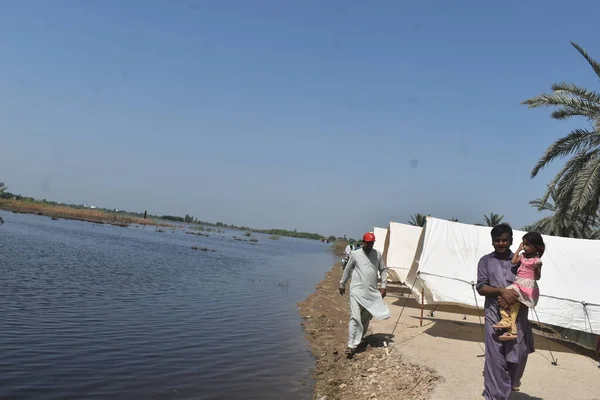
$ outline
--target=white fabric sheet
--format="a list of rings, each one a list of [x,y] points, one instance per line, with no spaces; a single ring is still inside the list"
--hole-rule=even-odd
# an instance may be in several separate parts
[[[398,223],[394,222],[390,222],[384,250],[384,260],[389,272],[389,281],[405,283],[409,272],[413,263],[417,249],[418,244],[422,231],[421,227]]]
[[[491,228],[453,222],[429,217],[421,238],[422,246],[414,257],[419,261],[414,263],[407,278],[407,285],[415,284],[413,292],[420,302],[421,288],[425,293],[424,304],[452,303],[464,306],[482,308],[484,298],[473,293],[472,283],[476,283],[478,261],[484,255],[493,251],[490,233]],[[539,282],[540,290],[540,299],[536,310],[541,322],[565,328],[596,333],[600,333],[600,291],[598,287],[600,280],[600,241],[556,237],[543,235],[546,251],[543,257],[542,277]],[[525,231],[513,230],[514,242],[511,250],[516,251]],[[535,314],[531,312],[530,319],[535,320]],[[419,276],[415,280],[418,270]]]
[[[373,232],[375,236],[375,242],[373,248],[378,251],[382,254],[384,254],[384,251],[386,239],[388,231],[386,228],[373,227]]]

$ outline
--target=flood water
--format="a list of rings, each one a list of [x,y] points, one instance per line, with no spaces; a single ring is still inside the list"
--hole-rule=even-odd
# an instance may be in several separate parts
[[[326,244],[315,241],[287,238],[272,240],[266,235],[256,234],[257,243],[233,241],[234,234],[247,240],[240,231],[208,232],[210,238],[190,235],[179,229],[157,232],[155,227],[120,227],[65,220],[54,221],[47,217],[0,212],[5,224],[0,226],[0,311],[2,325],[0,332],[0,399],[309,399],[313,388],[310,374],[314,361],[304,339],[296,304],[312,292],[333,261]],[[192,251],[191,246],[208,247],[216,252]]]

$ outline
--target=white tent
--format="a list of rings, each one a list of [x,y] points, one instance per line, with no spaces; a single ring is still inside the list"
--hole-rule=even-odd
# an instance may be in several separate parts
[[[383,254],[384,260],[388,270],[388,281],[399,282],[405,283],[418,249],[418,244],[422,231],[422,227],[408,225],[394,222],[390,222],[387,232]]]
[[[482,308],[484,299],[473,290],[477,279],[477,267],[479,259],[484,255],[493,251],[490,234],[491,228],[464,224],[429,217],[420,240],[422,245],[415,255],[415,260],[405,282],[410,287],[414,284],[413,292],[420,302],[422,288],[424,291],[424,304],[451,303],[465,306]],[[600,291],[597,286],[600,281],[600,241],[544,236],[546,251],[543,257],[542,279],[539,281],[541,296],[536,310],[541,322],[574,330],[600,333]],[[514,239],[513,250],[515,250],[525,232],[514,229]],[[535,318],[533,312],[529,318]]]
[[[373,248],[377,250],[382,254],[384,253],[384,249],[386,241],[388,230],[385,228],[374,227],[373,232],[375,236],[375,242]]]

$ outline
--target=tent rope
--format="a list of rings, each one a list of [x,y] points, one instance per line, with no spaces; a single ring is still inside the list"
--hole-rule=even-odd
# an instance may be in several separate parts
[[[473,282],[471,282],[471,286],[473,291],[476,307],[477,310],[479,310],[476,288],[475,289],[476,284]],[[482,336],[482,340],[484,344],[485,342],[484,325],[481,318],[481,315],[478,314],[479,322]],[[485,350],[479,341],[478,344],[484,354],[483,356],[485,356]]]
[[[417,270],[416,276],[413,282],[410,290],[410,294],[408,295],[407,296],[403,306],[392,331],[391,335],[393,335],[395,331],[400,319],[407,304],[407,303],[411,296],[409,296],[413,293],[413,289],[420,274],[419,270],[418,272]]]
[[[544,332],[543,327],[540,321],[539,317],[535,308],[532,308],[538,322],[538,325],[547,344],[549,352],[551,356],[552,360],[551,364],[555,366],[557,366],[557,359],[554,358],[552,351],[550,347],[550,344],[548,339]]]

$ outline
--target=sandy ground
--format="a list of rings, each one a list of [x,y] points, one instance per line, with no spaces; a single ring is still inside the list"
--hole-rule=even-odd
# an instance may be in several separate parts
[[[444,379],[431,394],[431,399],[482,399],[483,383],[484,348],[482,341],[482,332],[479,316],[475,310],[463,320],[465,310],[454,307],[438,307],[431,318],[427,309],[424,314],[423,326],[420,327],[420,306],[413,298],[399,297],[399,293],[393,293],[385,299],[391,309],[392,318],[385,321],[374,321],[372,328],[374,332],[392,332],[403,305],[407,305],[395,331],[393,339],[394,350],[402,353],[407,360],[434,368]],[[559,342],[535,335],[536,352],[530,355],[519,393],[514,392],[510,399],[539,399],[600,400],[600,371],[591,351],[580,350],[579,354]],[[558,366],[551,365],[552,357],[558,361]],[[457,398],[457,391],[461,394]]]
[[[316,359],[314,399],[378,399],[482,399],[484,354],[479,316],[473,311],[463,319],[466,310],[454,307],[438,307],[431,318],[427,309],[424,314],[423,327],[419,326],[420,308],[415,299],[401,296],[402,289],[391,289],[386,299],[393,317],[384,321],[372,320],[367,348],[349,361],[343,356],[347,335],[347,323],[349,316],[348,297],[339,295],[337,288],[341,270],[339,266],[333,268],[317,287],[317,291],[299,305],[305,331]],[[535,335],[536,352],[530,355],[520,392],[513,392],[511,400],[539,399],[600,400],[600,372],[592,352],[581,351],[577,352],[554,340],[546,341],[543,337]],[[548,346],[558,363],[557,367],[551,364],[552,358]],[[394,331],[394,327],[405,303],[405,309]],[[388,343],[389,356],[382,345],[384,340]]]

